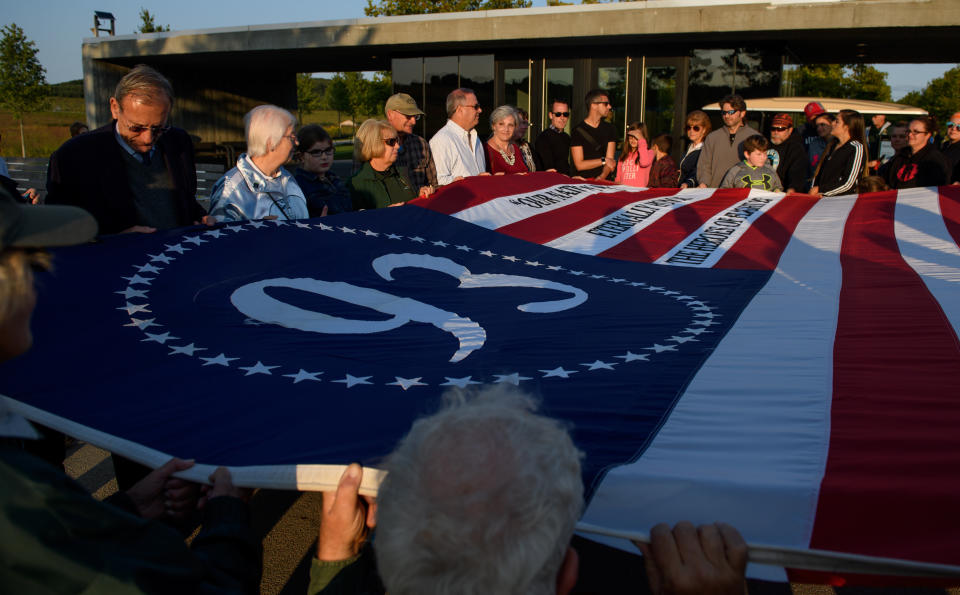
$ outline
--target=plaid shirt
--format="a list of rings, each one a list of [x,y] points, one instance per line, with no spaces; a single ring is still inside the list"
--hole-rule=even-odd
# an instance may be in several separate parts
[[[396,164],[407,169],[409,180],[416,193],[420,187],[429,186],[436,188],[438,184],[436,170],[430,147],[426,140],[416,134],[405,134],[402,140]]]

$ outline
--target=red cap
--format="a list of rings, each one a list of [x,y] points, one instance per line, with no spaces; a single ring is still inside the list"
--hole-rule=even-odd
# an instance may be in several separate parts
[[[772,126],[777,127],[792,127],[793,123],[792,119],[788,114],[784,113],[778,113],[773,117],[772,122]]]
[[[805,106],[804,111],[807,120],[813,120],[817,116],[823,113],[826,113],[826,110],[821,102],[810,102]]]

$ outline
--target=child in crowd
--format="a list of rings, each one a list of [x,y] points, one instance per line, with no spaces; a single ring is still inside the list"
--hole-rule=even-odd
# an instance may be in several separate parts
[[[720,188],[748,188],[778,192],[783,192],[783,186],[780,179],[775,170],[767,164],[767,151],[769,144],[766,138],[758,134],[746,138],[743,143],[743,151],[744,161],[735,165],[728,170],[721,183]]]
[[[655,160],[650,170],[649,177],[649,188],[655,188],[659,187],[666,188],[674,188],[678,187],[678,181],[679,171],[676,162],[669,154],[672,147],[672,138],[666,134],[661,134],[653,139],[652,143],[655,156]]]
[[[647,187],[649,178],[650,169],[654,159],[654,152],[648,148],[649,139],[645,124],[636,121],[628,126],[626,136],[623,143],[617,165],[615,183],[637,187]]]

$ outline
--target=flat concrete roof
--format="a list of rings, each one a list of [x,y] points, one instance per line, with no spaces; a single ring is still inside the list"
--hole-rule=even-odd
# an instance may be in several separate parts
[[[955,47],[960,34],[960,3],[956,0],[651,0],[632,2],[306,22],[88,38],[83,41],[83,58],[132,65],[149,57],[153,64],[179,63],[203,53],[205,69],[220,62],[236,70],[238,53],[256,67],[277,60],[299,72],[390,69],[390,58],[485,53],[526,58],[528,53],[552,57],[614,57],[626,55],[685,55],[695,47],[777,47],[797,62],[957,62],[957,52],[944,50]]]

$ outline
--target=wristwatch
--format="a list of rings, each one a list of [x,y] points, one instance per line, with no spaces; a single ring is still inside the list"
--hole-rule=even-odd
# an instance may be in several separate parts
[[[603,156],[600,158],[601,162],[601,166],[604,167],[605,167],[606,160],[605,156]]]

